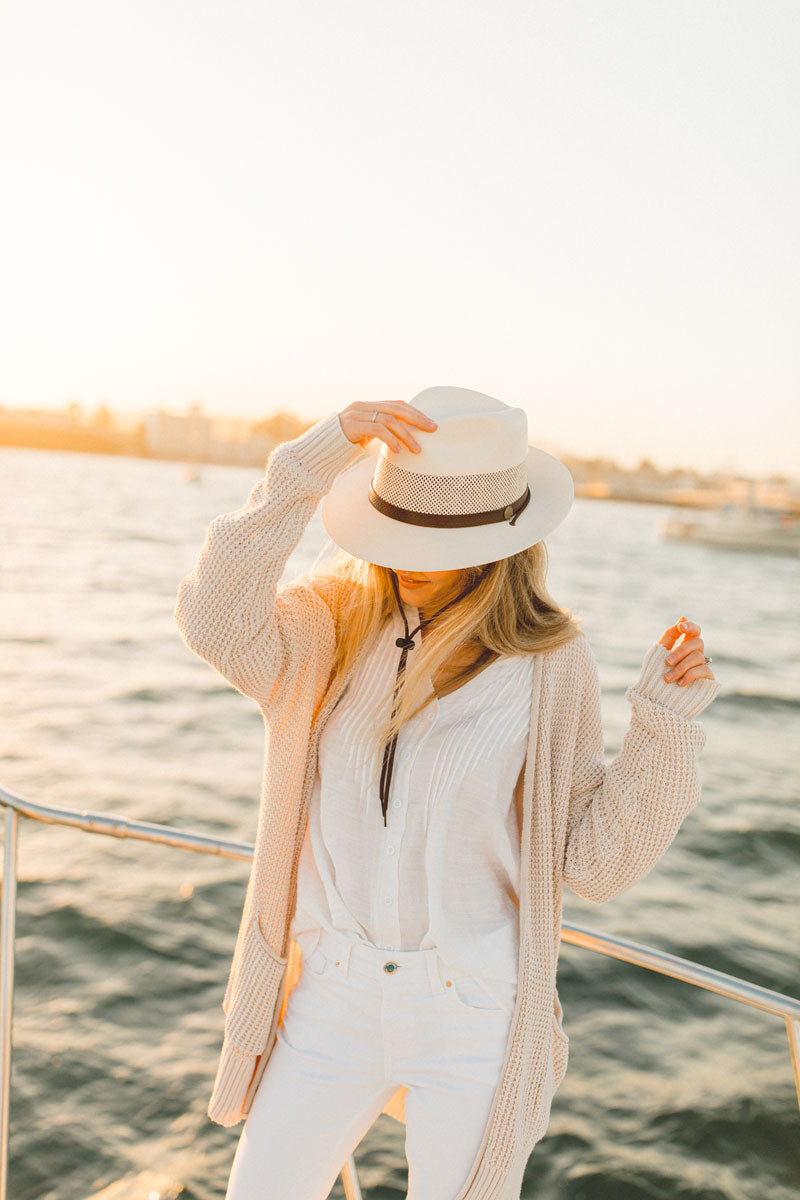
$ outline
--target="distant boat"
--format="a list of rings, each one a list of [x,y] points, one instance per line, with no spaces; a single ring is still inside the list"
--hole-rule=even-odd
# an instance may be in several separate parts
[[[673,516],[661,522],[660,529],[664,537],[671,540],[689,541],[724,549],[779,554],[800,555],[800,514],[783,512],[748,504],[727,504],[716,510],[688,518],[683,514]]]
[[[182,475],[185,482],[202,482],[202,473],[199,464],[188,462],[183,465]]]

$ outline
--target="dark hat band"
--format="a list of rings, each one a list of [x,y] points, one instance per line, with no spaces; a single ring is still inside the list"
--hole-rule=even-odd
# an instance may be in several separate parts
[[[526,486],[525,492],[514,502],[502,508],[477,513],[457,514],[435,514],[416,511],[394,505],[381,498],[370,482],[369,501],[377,511],[393,519],[418,526],[448,528],[470,527],[506,521],[513,525],[517,517],[529,503],[531,496],[530,486]]]

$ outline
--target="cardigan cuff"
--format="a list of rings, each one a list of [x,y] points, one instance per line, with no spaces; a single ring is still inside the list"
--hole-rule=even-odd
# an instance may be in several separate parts
[[[225,1126],[235,1125],[244,1118],[243,1105],[249,1084],[253,1076],[256,1059],[255,1055],[241,1051],[230,1043],[225,1036],[210,1099],[207,1106],[207,1115],[213,1122]]]
[[[332,486],[337,475],[363,454],[364,448],[351,442],[345,435],[337,411],[319,420],[301,435],[283,444],[286,449],[291,451],[317,483],[320,493],[326,493]]]
[[[670,651],[657,641],[646,653],[639,677],[630,689],[650,700],[666,707],[688,719],[696,718],[713,700],[722,687],[717,679],[697,679],[683,686],[676,682],[664,680],[664,675],[670,668],[665,660]]]

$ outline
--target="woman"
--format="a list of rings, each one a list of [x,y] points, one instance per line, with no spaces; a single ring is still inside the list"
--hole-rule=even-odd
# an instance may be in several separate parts
[[[405,403],[352,404],[275,449],[243,508],[212,520],[196,567],[180,584],[175,615],[184,641],[262,709],[267,739],[264,781],[253,862],[225,998],[224,1043],[208,1113],[225,1126],[244,1119],[226,1200],[325,1200],[344,1161],[382,1111],[405,1121],[410,1200],[517,1200],[529,1152],[546,1131],[552,1098],[567,1068],[567,1047],[556,984],[563,883],[596,904],[617,894],[650,871],[700,797],[697,758],[706,737],[696,718],[718,691],[697,625],[683,617],[647,651],[639,677],[628,691],[632,721],[616,760],[604,764],[597,670],[577,622],[546,593],[544,537],[564,519],[573,499],[572,481],[563,463],[529,444],[525,412],[468,389],[436,386]],[[279,588],[280,576],[321,499],[323,525],[340,550],[335,562]],[[361,455],[376,439],[379,455]]]

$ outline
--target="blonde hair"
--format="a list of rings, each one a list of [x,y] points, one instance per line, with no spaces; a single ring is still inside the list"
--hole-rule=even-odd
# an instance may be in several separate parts
[[[453,676],[437,693],[439,697],[455,690],[498,656],[549,652],[582,634],[576,617],[556,603],[547,590],[548,551],[543,540],[514,555],[461,571],[455,587],[438,601],[437,611],[457,594],[466,593],[425,627],[425,638],[415,637],[416,649],[409,654],[395,714],[374,727],[377,772],[382,748],[402,726],[431,702],[430,680],[455,654],[468,648],[479,654],[476,660]],[[334,554],[319,566],[326,550],[297,582],[334,593],[337,622],[336,653],[329,683],[348,673],[362,647],[372,643],[398,609],[390,569],[362,560],[334,546]],[[395,682],[393,673],[390,687],[378,702],[378,712],[390,714]]]

